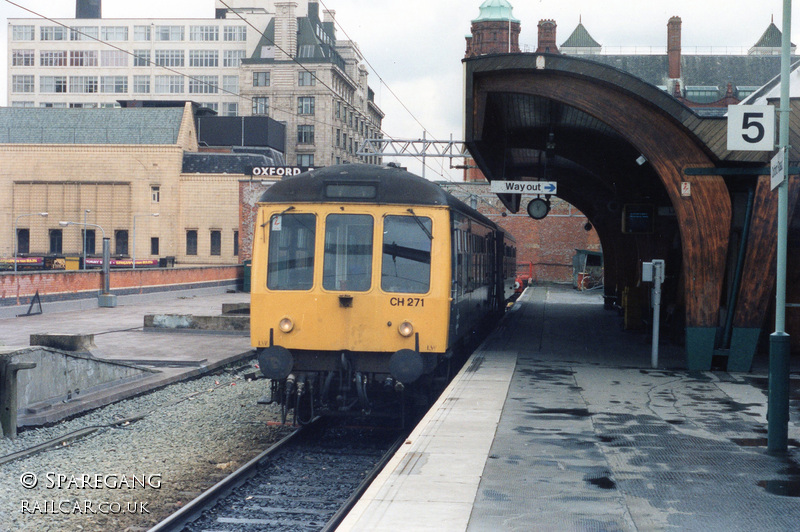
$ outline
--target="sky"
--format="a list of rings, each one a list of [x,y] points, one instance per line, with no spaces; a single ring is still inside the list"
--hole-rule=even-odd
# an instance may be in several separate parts
[[[471,20],[477,18],[482,0],[320,0],[320,8],[336,11],[337,38],[356,41],[369,67],[369,82],[376,95],[376,102],[387,115],[382,126],[386,136],[398,139],[420,139],[425,131],[428,139],[462,139],[463,89],[462,59],[465,52],[465,37],[470,31]],[[757,41],[773,19],[778,27],[782,27],[783,0],[569,0],[511,0],[514,17],[521,21],[520,45],[536,49],[538,22],[543,19],[556,20],[558,45],[566,40],[580,21],[605,49],[643,50],[653,47],[663,54],[666,46],[667,19],[676,15],[682,18],[682,45],[685,54],[696,48],[713,47],[714,53],[743,53]],[[102,18],[214,18],[215,0],[102,0]],[[75,0],[13,0],[18,4],[52,18],[75,18]],[[448,160],[434,162],[429,159],[428,178],[460,180],[460,171],[448,169]],[[0,14],[4,19],[34,17],[5,0],[0,0]],[[7,53],[0,55],[0,104],[7,104]],[[792,19],[792,42],[800,44],[800,6],[795,4]],[[396,161],[421,174],[421,164],[406,158]],[[7,23],[0,26],[0,42],[7,43]]]

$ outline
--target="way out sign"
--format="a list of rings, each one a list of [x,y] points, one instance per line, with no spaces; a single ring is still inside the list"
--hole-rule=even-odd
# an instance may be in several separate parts
[[[728,109],[727,140],[727,150],[732,151],[773,151],[775,147],[775,107],[770,105],[730,105]]]
[[[491,192],[496,193],[527,194],[557,194],[557,183],[548,181],[501,181],[495,180],[491,182]]]

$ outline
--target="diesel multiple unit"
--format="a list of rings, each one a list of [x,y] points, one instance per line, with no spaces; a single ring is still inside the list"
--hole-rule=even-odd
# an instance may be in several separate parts
[[[455,348],[504,309],[506,300],[513,295],[516,252],[513,239],[485,217],[430,182],[398,168],[368,165],[338,165],[283,179],[265,192],[258,204],[251,277],[251,337],[263,374],[271,380],[271,398],[303,420],[319,412],[366,412],[386,407],[386,397],[402,397],[407,390],[428,390],[436,369],[446,365]]]

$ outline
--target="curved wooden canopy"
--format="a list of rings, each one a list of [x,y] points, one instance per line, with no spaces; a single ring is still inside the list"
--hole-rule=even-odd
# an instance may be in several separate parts
[[[719,139],[725,134],[724,123],[701,121],[691,110],[662,91],[620,70],[587,60],[548,54],[506,54],[466,59],[466,107],[465,140],[474,159],[489,180],[547,179],[559,181],[558,195],[582,210],[597,225],[604,251],[611,263],[636,259],[625,255],[625,242],[620,235],[618,214],[615,222],[603,222],[601,214],[607,214],[609,203],[643,201],[673,206],[680,228],[687,327],[716,327],[728,245],[732,206],[727,186],[720,176],[685,176],[685,168],[714,167],[725,154]],[[514,213],[519,207],[519,196],[501,195],[501,199]],[[681,196],[681,183],[691,183],[691,196]],[[636,163],[640,155],[647,159],[647,164]]]

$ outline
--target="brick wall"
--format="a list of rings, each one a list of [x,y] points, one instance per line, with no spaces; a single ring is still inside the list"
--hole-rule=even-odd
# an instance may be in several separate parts
[[[45,271],[26,273],[10,273],[0,274],[0,306],[28,305],[38,290],[42,302],[93,298],[103,289],[102,274],[100,270],[86,271]],[[119,295],[141,294],[151,292],[228,285],[234,286],[242,280],[243,268],[235,265],[182,268],[124,270],[111,270],[110,292]]]
[[[259,199],[263,194],[275,181],[254,181],[240,181],[239,186],[239,206],[240,210],[239,247],[239,258],[241,262],[252,258],[253,236],[257,213],[257,203]]]
[[[573,282],[572,261],[576,249],[585,249],[595,251],[602,251],[598,235],[593,228],[588,231],[583,227],[589,222],[585,215],[568,203],[556,197],[551,197],[551,210],[547,217],[541,220],[534,220],[527,215],[527,203],[532,197],[524,197],[518,214],[509,213],[496,196],[489,191],[489,183],[441,183],[444,189],[468,204],[475,203],[477,210],[511,233],[516,240],[518,272],[528,272],[528,263],[533,263],[533,277],[534,281],[555,282]]]

